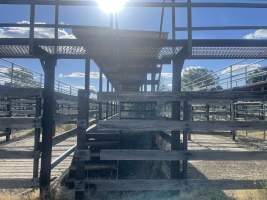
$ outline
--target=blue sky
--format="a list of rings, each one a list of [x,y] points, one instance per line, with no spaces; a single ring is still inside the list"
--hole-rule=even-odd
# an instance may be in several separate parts
[[[239,9],[233,8],[229,9],[219,8],[195,8],[193,11],[193,26],[247,25],[267,25],[267,14],[266,9]],[[128,8],[120,11],[119,16],[119,27],[122,29],[137,29],[159,31],[160,15],[161,9],[155,8]],[[81,25],[104,26],[109,26],[109,15],[103,12],[99,9],[92,8],[84,6],[76,7],[66,7],[60,7],[60,23]],[[83,77],[72,77],[76,75],[84,70],[84,60],[59,60],[56,71],[56,78],[62,81],[78,86],[83,86]],[[194,32],[193,38],[220,38],[234,39],[241,38],[256,39],[267,38],[267,30],[248,30],[244,31],[216,31]],[[25,21],[29,21],[29,6],[0,5],[0,23],[6,23],[10,22],[17,23]],[[215,70],[234,63],[237,60],[187,60],[184,67],[200,66]],[[54,17],[53,10],[53,6],[37,6],[36,14],[36,22],[47,23],[53,23]],[[16,62],[36,71],[41,72],[42,70],[39,61],[35,59],[11,59]],[[177,27],[181,27],[186,26],[187,22],[186,17],[186,8],[176,9],[176,22]],[[171,30],[171,14],[170,9],[166,9],[165,14],[164,27],[164,31],[169,32],[169,37]],[[98,82],[97,77],[92,77],[92,85],[98,89]],[[182,39],[186,38],[186,32],[177,33],[177,39]],[[169,74],[171,67],[169,66],[164,66],[164,72]],[[97,73],[98,69],[92,61],[92,71]],[[0,37],[6,34],[6,30],[0,29]],[[65,35],[71,34],[70,30],[63,30]]]

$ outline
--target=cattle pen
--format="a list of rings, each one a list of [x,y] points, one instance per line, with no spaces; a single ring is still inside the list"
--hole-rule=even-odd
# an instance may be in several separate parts
[[[82,25],[61,23],[61,17],[68,14],[63,10],[70,8],[81,9],[85,7],[96,10],[99,5],[95,0],[0,0],[0,6],[22,6],[27,8],[29,21],[21,23],[0,22],[1,31],[10,28],[20,28],[29,32],[26,38],[0,36],[0,57],[5,67],[0,73],[0,138],[5,137],[0,142],[0,189],[35,188],[40,189],[40,199],[45,200],[51,199],[51,184],[55,177],[60,177],[62,187],[72,192],[74,200],[95,199],[93,195],[98,192],[178,191],[182,188],[190,189],[199,187],[220,190],[266,189],[267,183],[266,104],[267,96],[267,71],[251,68],[267,59],[267,39],[231,38],[230,31],[266,30],[267,25],[231,25],[233,24],[200,26],[195,25],[196,13],[204,12],[208,9],[222,9],[227,13],[236,9],[243,9],[247,12],[267,10],[267,3],[260,1],[211,1],[201,0],[125,1],[124,7],[138,12],[143,9],[157,9],[158,30],[138,29],[134,30],[120,27],[120,15],[115,12],[108,14],[107,26]],[[217,77],[210,81],[210,75],[199,76],[190,82],[182,83],[183,70],[186,60],[253,60],[250,64],[242,65],[237,69],[235,64],[214,73]],[[83,60],[84,88],[80,89],[56,80],[56,67],[59,60]],[[44,73],[35,73],[7,59],[38,59]],[[51,23],[38,23],[38,9],[43,6],[47,6],[53,9]],[[170,91],[162,90],[160,86],[165,65],[171,66],[171,82]],[[236,175],[235,169],[241,162],[250,167],[253,164],[259,168],[251,170],[242,170],[245,180]],[[98,67],[99,71],[97,91],[92,89],[92,61]],[[260,144],[253,140],[250,145],[241,143],[240,137],[245,139],[254,134],[260,137]],[[40,29],[54,32],[52,38],[38,38],[36,32]],[[218,36],[209,38],[209,32],[226,31],[230,36],[222,39]],[[178,25],[177,16],[181,11],[184,15],[185,25]],[[71,32],[72,37],[66,39],[61,37],[62,30]],[[28,130],[30,133],[17,138],[12,136]],[[236,163],[228,169],[224,167],[224,162]],[[32,81],[25,80],[29,74],[34,77]],[[217,173],[208,170],[216,165]],[[68,128],[63,130],[59,128],[67,124]],[[202,37],[196,37],[197,33],[203,33]],[[230,173],[222,175],[224,170]],[[164,26],[167,22],[168,28]]]

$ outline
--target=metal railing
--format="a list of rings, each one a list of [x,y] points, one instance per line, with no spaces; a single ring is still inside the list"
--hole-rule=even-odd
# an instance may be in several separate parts
[[[249,86],[255,84],[263,83],[267,82],[267,68],[260,64],[267,60],[261,59],[250,63],[242,64],[243,60],[238,62],[219,70],[214,72],[208,73],[188,83],[183,86],[184,90],[194,91],[201,90],[209,90],[214,89],[212,90],[229,89],[245,86]]]
[[[10,87],[24,87],[43,88],[44,86],[44,76],[43,74],[29,69],[23,66],[5,59],[0,59],[0,85],[4,85]],[[55,91],[61,93],[70,95],[75,96],[77,96],[78,92],[78,88],[75,87],[69,84],[56,80],[55,83]]]

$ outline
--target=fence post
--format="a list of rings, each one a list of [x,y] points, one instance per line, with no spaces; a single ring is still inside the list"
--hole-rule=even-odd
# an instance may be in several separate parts
[[[80,150],[85,150],[87,149],[86,142],[86,130],[89,124],[88,123],[88,109],[86,109],[89,105],[89,100],[88,96],[89,92],[86,90],[79,90],[78,93],[78,113],[77,134],[77,149],[76,153]],[[85,172],[83,161],[77,159],[76,162],[76,175],[75,180],[76,178],[75,187],[75,198],[76,200],[80,200],[84,199],[84,195],[85,185],[84,180],[86,175]]]
[[[232,78],[233,72],[233,66],[231,64],[230,69],[230,86],[231,90],[233,86],[232,84],[232,80],[233,76]]]
[[[231,120],[234,121],[235,119],[235,110],[236,106],[235,106],[234,102],[231,102],[231,106],[230,104],[231,108],[230,106],[231,114]],[[231,130],[232,136],[232,138],[235,142],[236,138],[236,130]]]
[[[180,58],[180,60],[173,60],[172,72],[173,76],[172,81],[172,92],[177,93],[181,92],[181,73],[184,62],[184,58]],[[173,130],[171,133],[171,150],[182,150],[183,148],[181,144],[180,137],[180,130]],[[172,102],[171,116],[173,120],[181,120],[180,115],[181,106],[179,100],[178,102],[176,101],[177,102]],[[180,170],[180,161],[172,161],[171,164],[171,178],[174,179],[180,178],[181,175]]]
[[[7,99],[7,108],[6,106],[7,112],[8,112],[7,117],[12,117],[12,109],[11,111],[12,105],[12,100],[11,99]],[[6,141],[9,141],[12,133],[12,129],[11,128],[7,128],[6,131]]]
[[[188,149],[188,138],[192,139],[191,138],[190,131],[190,127],[186,127],[183,131],[183,150],[185,153]],[[187,102],[189,101],[184,101],[183,110],[184,121],[189,121],[191,118],[191,105]],[[183,178],[187,178],[187,172],[188,164],[188,160],[183,160],[183,164],[182,175]]]
[[[208,122],[210,119],[210,108],[209,104],[206,104],[206,118]]]
[[[14,63],[11,63],[11,87],[13,87],[14,75]]]
[[[39,172],[39,168],[40,150],[40,139],[41,129],[39,128],[35,128],[34,141],[34,152],[33,169],[33,181],[34,183],[38,183]],[[41,102],[42,104],[42,99],[39,97],[37,97],[36,100],[35,117],[37,118],[41,117],[41,112],[42,108]]]

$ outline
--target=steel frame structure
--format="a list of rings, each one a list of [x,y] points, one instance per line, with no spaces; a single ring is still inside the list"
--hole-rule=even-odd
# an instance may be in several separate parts
[[[59,29],[68,29],[83,28],[86,26],[68,25],[59,24],[59,14],[61,6],[88,6],[97,7],[97,2],[89,0],[7,0],[0,0],[0,5],[8,4],[13,5],[17,4],[30,6],[30,24],[1,23],[0,27],[20,27],[29,28],[29,38],[0,38],[0,58],[39,58],[45,73],[44,101],[42,142],[43,142],[40,182],[41,196],[42,199],[48,199],[50,188],[51,156],[52,138],[54,131],[54,101],[55,103],[54,87],[55,67],[58,59],[62,58],[67,59],[86,59],[86,75],[90,74],[90,70],[89,59],[94,59],[95,55],[90,54],[84,46],[84,41],[76,39],[59,39]],[[172,12],[172,39],[132,41],[124,40],[110,42],[91,39],[86,40],[87,45],[95,46],[118,48],[128,47],[136,42],[143,48],[149,48],[150,51],[159,50],[163,54],[155,55],[151,54],[148,59],[139,60],[138,62],[145,65],[152,64],[167,64],[173,63],[173,92],[178,93],[181,91],[181,71],[185,59],[216,59],[267,58],[267,40],[247,40],[243,39],[237,40],[227,39],[203,39],[199,40],[193,39],[193,31],[221,30],[236,30],[259,29],[267,28],[267,26],[229,26],[195,27],[192,26],[192,8],[267,8],[267,3],[221,3],[193,2],[190,0],[183,2],[177,2],[174,0],[170,2],[128,2],[125,7],[166,8],[171,8]],[[53,24],[35,24],[36,8],[37,5],[53,5],[55,17]],[[188,23],[186,27],[176,27],[175,19],[176,8],[187,8],[187,19]],[[53,39],[39,39],[34,37],[35,28],[41,28],[52,28],[56,31]],[[172,142],[173,150],[187,149],[187,131],[183,131],[184,137],[183,146],[178,145],[176,140],[180,139],[180,130],[174,130],[172,133]],[[172,108],[173,108],[172,117],[175,120],[180,120],[180,102],[178,101],[173,103]],[[187,39],[183,40],[175,39],[176,31],[187,31]],[[174,172],[180,164],[176,161],[172,163],[172,177],[176,178],[181,175]],[[87,91],[84,95],[89,96],[88,88],[90,88],[88,75],[86,79],[86,85]],[[186,177],[187,161],[183,161],[183,175]],[[102,92],[102,75],[101,82],[100,92]],[[109,73],[104,74],[109,78]],[[115,80],[107,80],[112,83]],[[138,61],[134,60],[131,62],[135,63]]]

